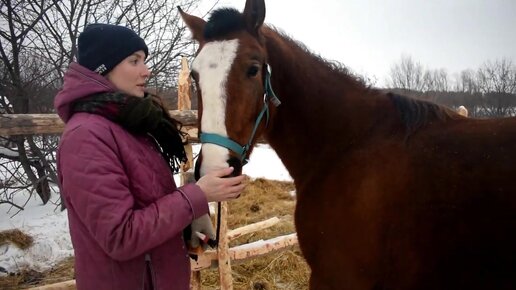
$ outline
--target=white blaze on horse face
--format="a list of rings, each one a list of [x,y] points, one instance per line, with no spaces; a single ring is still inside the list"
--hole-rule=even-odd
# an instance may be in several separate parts
[[[225,111],[227,95],[225,87],[230,69],[236,56],[238,45],[238,39],[233,40],[208,42],[201,50],[193,62],[192,69],[198,73],[199,79],[199,85],[202,95],[203,112],[201,119],[201,128],[203,133],[212,133],[227,137],[227,132],[225,124]],[[202,145],[202,162],[200,172],[201,176],[214,169],[224,168],[228,167],[229,150],[223,147],[213,144],[206,143]]]

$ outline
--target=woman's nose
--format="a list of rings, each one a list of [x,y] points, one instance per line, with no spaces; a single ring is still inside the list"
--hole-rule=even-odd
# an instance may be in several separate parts
[[[142,72],[142,76],[146,78],[148,78],[150,75],[150,70],[146,64],[145,64]]]

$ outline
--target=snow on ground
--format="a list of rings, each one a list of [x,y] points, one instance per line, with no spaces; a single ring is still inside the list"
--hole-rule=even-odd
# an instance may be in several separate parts
[[[266,179],[284,181],[292,181],[292,179],[288,172],[279,158],[275,153],[270,147],[269,145],[259,144],[254,149],[249,163],[245,166],[244,165],[243,173],[253,178],[257,178],[261,177]]]
[[[39,197],[32,196],[25,207],[25,210],[18,212],[18,209],[5,204],[0,205],[0,231],[17,228],[33,237],[34,241],[34,245],[30,248],[24,251],[9,243],[4,245],[0,246],[0,266],[9,272],[17,272],[21,269],[27,267],[37,270],[43,270],[51,266],[56,262],[66,257],[73,255],[73,251],[69,235],[67,215],[66,211],[61,212],[55,204],[59,198],[56,194],[44,207]],[[16,204],[24,204],[29,197],[28,191],[16,193],[14,200]]]
[[[64,258],[74,255],[70,239],[66,211],[61,212],[56,205],[58,197],[55,193],[50,202],[43,206],[41,201],[37,196],[32,196],[25,206],[25,210],[18,212],[18,209],[5,204],[0,204],[0,231],[17,228],[30,235],[34,238],[34,246],[24,251],[11,244],[0,245],[0,269],[3,268],[9,272],[17,272],[26,267],[40,271],[46,270]],[[244,168],[243,173],[252,178],[264,178],[273,180],[288,181],[292,179],[278,157],[269,146],[260,144],[256,146],[248,164]],[[15,203],[22,206],[29,198],[29,193],[21,192],[15,195]],[[200,145],[194,145],[194,155],[199,151]]]

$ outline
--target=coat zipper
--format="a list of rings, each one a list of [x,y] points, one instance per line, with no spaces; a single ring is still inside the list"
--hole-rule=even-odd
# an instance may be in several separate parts
[[[146,268],[145,272],[144,277],[150,277],[150,282],[149,280],[151,290],[154,290],[156,286],[155,275],[152,265],[152,262],[150,254],[146,254],[145,257],[145,262]],[[144,279],[144,288],[145,286],[145,281],[148,279]]]

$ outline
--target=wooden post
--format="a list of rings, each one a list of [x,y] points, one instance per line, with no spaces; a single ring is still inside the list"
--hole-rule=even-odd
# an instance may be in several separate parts
[[[179,74],[178,87],[178,111],[191,110],[190,90],[191,82],[190,77],[190,73],[186,57],[183,57],[181,63],[182,63],[181,70]],[[193,166],[193,152],[191,144],[185,145],[185,150],[188,160],[186,163],[181,164],[180,177],[180,185],[184,185],[189,182],[191,182],[193,178],[193,174],[189,171]],[[191,277],[190,290],[201,290],[201,275],[200,271],[191,271]]]
[[[233,289],[231,264],[229,250],[229,244],[227,219],[228,217],[228,206],[227,202],[221,202],[220,227],[219,242],[217,251],[218,257],[218,262],[220,282],[221,290],[231,290]]]
[[[191,95],[190,93],[191,89],[191,85],[190,72],[188,64],[186,57],[182,57],[181,66],[181,70],[179,74],[178,87],[178,110],[191,110]]]
[[[201,281],[201,272],[199,271],[191,271],[191,277],[190,290],[199,290],[203,289],[200,287],[202,286]]]
[[[178,87],[178,111],[191,110],[191,106],[190,85],[191,87],[190,72],[186,57],[182,57],[182,66],[181,70],[179,74]],[[185,145],[185,150],[187,155],[188,161],[181,165],[181,174],[180,176],[182,186],[192,179],[189,175],[191,175],[191,172],[187,172],[193,167],[193,158],[192,145],[190,144]]]

